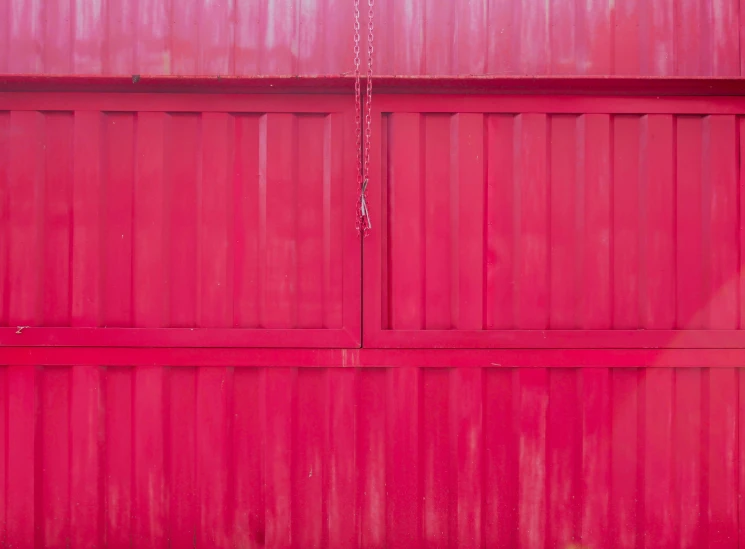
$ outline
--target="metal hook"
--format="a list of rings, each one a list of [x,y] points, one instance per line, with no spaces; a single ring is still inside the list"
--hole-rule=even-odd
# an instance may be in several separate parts
[[[362,184],[361,189],[361,193],[360,204],[361,214],[366,221],[367,229],[371,229],[371,222],[367,205],[366,198],[366,189],[369,180],[365,179]]]

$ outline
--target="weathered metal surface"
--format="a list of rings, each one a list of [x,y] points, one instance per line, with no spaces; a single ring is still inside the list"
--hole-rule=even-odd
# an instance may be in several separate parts
[[[371,199],[374,231],[362,241],[355,230],[353,96],[100,93],[0,93],[0,510],[0,545],[12,547],[569,547],[728,547],[743,544],[741,496],[745,481],[745,346],[742,298],[741,131],[745,100],[730,97],[520,96],[379,96],[374,104]]]
[[[355,346],[359,340],[359,241],[349,227],[354,228],[354,165],[352,97],[323,96],[232,96],[216,98],[193,95],[6,94],[0,102],[0,185],[2,200],[0,231],[2,304],[0,322],[5,327],[144,328],[127,342],[104,331],[92,332],[76,344],[91,344],[101,337],[104,345],[167,345],[228,346]],[[64,344],[65,335],[48,343]],[[182,328],[178,334],[160,328]]]
[[[0,542],[9,547],[342,547],[565,547],[569,546],[635,548],[646,538],[645,547],[735,547],[740,541],[738,501],[744,484],[742,463],[745,417],[737,404],[745,387],[742,369],[598,368],[373,368],[109,367],[85,366],[40,368],[13,366],[0,368],[0,475],[4,488],[0,504]]]
[[[740,52],[743,13],[739,0],[627,0],[621,1],[527,0],[377,0],[375,10],[375,73],[391,75],[466,75],[507,74],[740,76],[743,65]],[[0,8],[0,73],[25,74],[136,75],[339,75],[353,71],[353,3],[328,0],[239,1],[184,0],[5,0]]]
[[[414,347],[550,347],[563,343],[557,335],[519,330],[588,330],[599,346],[602,330],[618,330],[617,344],[641,330],[740,330],[743,320],[740,259],[742,246],[740,140],[745,101],[737,99],[526,96],[480,97],[391,95],[377,97],[374,153],[382,160],[374,163],[372,209],[377,230],[365,244],[365,342],[370,345]],[[660,335],[659,346],[673,345],[676,334]]]

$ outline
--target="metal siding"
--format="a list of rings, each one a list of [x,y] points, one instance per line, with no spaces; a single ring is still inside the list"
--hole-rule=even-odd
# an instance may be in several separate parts
[[[161,112],[143,95],[128,107],[90,95],[69,96],[58,105],[45,104],[45,96],[17,95],[19,103],[0,113],[0,158],[2,282],[3,326],[102,328],[145,328],[157,336],[159,328],[194,328],[250,331],[254,329],[353,333],[359,321],[358,242],[352,230],[346,231],[354,216],[347,187],[354,150],[348,145],[351,117],[337,106],[351,108],[351,97],[329,100],[272,100],[263,113],[260,99],[237,100],[221,109],[214,98],[180,107],[166,96],[159,99],[169,111]]]
[[[740,247],[739,131],[744,102],[720,111],[720,105],[681,101],[599,98],[586,102],[547,97],[476,98],[380,96],[376,104],[380,112],[378,150],[383,162],[372,178],[380,183],[372,203],[379,227],[366,248],[366,331],[371,345],[432,346],[517,345],[520,338],[509,331],[536,330],[622,331],[653,330],[741,330]],[[523,340],[528,346],[541,345],[538,337]]]
[[[337,346],[337,340],[316,340],[328,328],[359,330],[360,302],[359,241],[353,229],[353,166],[351,97],[82,94],[3,94],[0,102],[0,363],[0,545],[16,547],[540,547],[729,547],[741,540],[745,407],[745,337],[742,332],[740,137],[745,103],[742,99],[618,97],[379,97],[374,123],[373,214],[378,217],[366,245],[366,313],[400,340],[365,339],[403,349],[292,348],[294,333],[306,330],[305,346]],[[243,328],[257,333],[251,349],[225,333]],[[473,332],[500,332],[498,343],[472,339]],[[483,349],[442,349],[453,342]]]
[[[35,368],[2,367],[2,430],[15,436],[1,463],[6,492],[3,537],[13,547],[41,546],[62,547],[72,535],[76,546],[161,546],[181,540],[197,547],[248,546],[336,547],[478,546],[564,547],[573,542],[589,547],[636,547],[638,538],[654,539],[654,547],[732,546],[737,540],[742,411],[736,406],[744,373],[739,369],[511,368],[391,368],[357,369],[321,368],[161,367],[111,368],[88,366]]]
[[[387,75],[548,75],[740,76],[743,64],[740,53],[742,11],[738,0],[699,1],[695,0],[594,0],[582,2],[559,0],[536,2],[532,0],[379,0],[375,7],[376,73]],[[0,26],[0,74],[156,75],[340,75],[353,71],[353,3],[328,0],[301,0],[248,2],[201,0],[171,2],[164,0],[47,0],[5,0]]]

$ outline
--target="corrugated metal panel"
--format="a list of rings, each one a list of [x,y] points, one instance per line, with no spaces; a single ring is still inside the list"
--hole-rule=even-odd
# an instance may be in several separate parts
[[[385,75],[582,74],[732,76],[742,74],[741,44],[742,12],[739,0],[700,2],[696,0],[594,0],[590,1],[558,0],[539,2],[532,0],[377,0],[376,5],[376,73]],[[5,0],[0,17],[0,73],[12,74],[159,75],[337,75],[353,71],[353,3],[325,0],[254,1],[250,2],[199,0]]]
[[[474,547],[693,547],[741,544],[745,408],[740,405],[745,382],[742,332],[740,142],[745,100],[731,98],[382,96],[376,101],[371,192],[375,229],[364,243],[366,307],[377,315],[372,332],[403,333],[405,345],[446,346],[467,332],[547,339],[545,327],[605,338],[603,345],[567,349],[501,348],[475,350],[277,349],[283,346],[343,346],[318,334],[337,331],[356,344],[360,318],[360,241],[355,230],[353,98],[321,95],[0,94],[0,320],[0,400],[0,545],[16,547],[351,547],[469,546]],[[218,336],[207,349],[199,336],[211,327],[255,333],[247,342]],[[78,335],[59,344],[66,325]]]
[[[736,546],[738,539],[743,413],[737,406],[745,378],[738,369],[484,369],[184,368],[14,367],[0,368],[0,476],[6,489],[0,514],[0,540],[10,547],[167,546],[226,547],[567,547],[573,541],[585,547],[669,547]]]
[[[354,167],[352,101],[350,97],[262,98],[178,96],[37,95],[19,94],[0,98],[0,229],[2,308],[1,324],[5,326],[283,329],[352,330],[359,325],[359,244],[354,231]]]
[[[739,140],[745,104],[703,100],[514,98],[456,98],[379,96],[377,107],[383,111],[380,128],[380,200],[372,203],[382,218],[364,262],[372,282],[366,285],[366,308],[372,336],[376,329],[407,333],[396,341],[411,345],[411,334],[437,330],[427,341],[435,347],[450,341],[442,331],[537,330],[742,329],[742,295],[739,287],[741,238]]]

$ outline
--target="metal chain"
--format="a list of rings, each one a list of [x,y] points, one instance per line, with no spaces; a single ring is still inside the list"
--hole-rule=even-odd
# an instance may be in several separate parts
[[[374,0],[368,0],[368,50],[366,92],[364,103],[365,111],[363,132],[363,102],[361,94],[360,25],[360,17],[359,0],[354,0],[354,53],[355,75],[355,93],[356,113],[358,186],[357,221],[356,225],[358,232],[366,237],[371,227],[367,198],[367,188],[369,180],[370,148],[372,113],[372,85],[373,63],[373,12]]]

